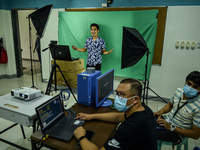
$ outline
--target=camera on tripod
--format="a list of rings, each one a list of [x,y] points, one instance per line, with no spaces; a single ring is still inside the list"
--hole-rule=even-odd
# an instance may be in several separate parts
[[[55,44],[56,46],[58,41],[50,41],[49,47],[51,47],[49,48],[53,47]]]
[[[57,45],[57,41],[50,41],[49,47],[51,51],[51,49],[55,49],[55,45]]]
[[[58,44],[57,46],[57,41],[50,41],[49,47],[43,50],[44,51],[48,49],[50,49],[54,62],[52,66],[52,68],[48,82],[47,88],[45,93],[46,95],[50,95],[50,92],[52,92],[51,89],[53,86],[52,87],[53,77],[54,75],[54,90],[57,91],[57,80],[56,75],[57,77],[56,73],[59,72],[62,76],[65,82],[73,96],[76,101],[77,101],[77,100],[70,86],[67,81],[67,80],[64,76],[59,66],[56,62],[56,56],[55,52],[56,50],[59,46]],[[56,71],[57,70],[59,71]]]
[[[46,48],[42,50],[42,52],[47,51],[45,50],[49,49],[54,51],[55,47],[56,44],[57,46],[57,41],[50,41],[49,47]]]

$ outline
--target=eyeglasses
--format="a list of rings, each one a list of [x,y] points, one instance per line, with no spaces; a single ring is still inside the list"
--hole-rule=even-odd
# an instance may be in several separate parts
[[[120,92],[117,92],[115,89],[113,93],[114,96],[118,96],[122,98],[124,98],[125,94]]]
[[[114,97],[118,96],[120,98],[118,99],[124,100],[125,96],[125,94],[121,92],[117,92],[115,89],[113,93]],[[128,98],[127,99],[127,100],[131,99],[135,97],[136,97],[136,95]]]

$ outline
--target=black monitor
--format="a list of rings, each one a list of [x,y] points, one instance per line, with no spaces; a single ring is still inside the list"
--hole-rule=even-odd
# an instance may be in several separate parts
[[[113,93],[114,79],[114,69],[113,69],[109,71],[96,78],[96,90],[95,101],[96,107],[107,107],[112,105],[112,101],[108,99],[107,98]]]

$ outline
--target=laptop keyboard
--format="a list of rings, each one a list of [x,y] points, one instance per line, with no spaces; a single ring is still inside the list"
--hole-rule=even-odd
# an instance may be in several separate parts
[[[59,135],[65,130],[66,130],[66,125],[68,124],[69,127],[72,123],[71,122],[76,120],[68,119],[65,118],[60,121],[58,122],[60,123],[55,124],[55,125],[49,132],[50,134]],[[74,131],[76,129],[75,127]]]
[[[72,125],[69,129],[69,131],[73,131],[79,126],[75,125]]]

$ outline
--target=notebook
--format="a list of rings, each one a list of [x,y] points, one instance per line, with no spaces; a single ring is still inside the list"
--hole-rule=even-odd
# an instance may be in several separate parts
[[[82,120],[76,120],[75,121],[74,116],[71,116],[65,115],[64,109],[59,95],[56,96],[52,98],[48,101],[35,108],[38,119],[41,127],[42,133],[46,135],[47,134],[51,137],[52,137],[66,141],[68,141],[73,137],[73,133],[76,128],[83,125],[86,122]]]
[[[71,61],[76,60],[80,58],[72,58],[70,52],[69,46],[65,45],[55,45],[50,47],[51,54],[53,59],[60,60],[61,60]],[[55,55],[54,53],[55,50]]]

